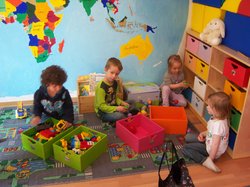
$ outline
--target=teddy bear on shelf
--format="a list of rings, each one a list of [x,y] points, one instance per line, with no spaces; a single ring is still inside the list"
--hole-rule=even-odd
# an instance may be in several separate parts
[[[214,18],[209,22],[205,28],[201,34],[200,32],[200,39],[205,42],[211,45],[218,45],[222,42],[222,38],[226,37],[225,36],[225,27],[224,23],[221,19],[217,18]]]

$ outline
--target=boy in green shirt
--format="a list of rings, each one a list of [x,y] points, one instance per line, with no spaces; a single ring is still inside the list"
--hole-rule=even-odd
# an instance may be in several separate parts
[[[129,104],[120,99],[117,95],[119,88],[118,84],[116,80],[121,71],[122,71],[123,67],[119,59],[113,57],[109,59],[108,60],[104,68],[105,72],[105,76],[104,79],[97,84],[95,92],[95,113],[96,111],[98,117],[104,122],[108,122],[112,123],[116,122],[116,121],[127,117],[128,107],[129,109]]]

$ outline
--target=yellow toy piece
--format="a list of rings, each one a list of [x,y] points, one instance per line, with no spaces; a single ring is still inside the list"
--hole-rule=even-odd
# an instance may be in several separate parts
[[[147,116],[147,112],[145,110],[141,110],[141,112],[140,113],[145,116]]]
[[[85,138],[90,136],[89,133],[83,131],[82,133],[81,131],[81,135],[82,139],[86,139]]]
[[[21,101],[20,100],[17,104],[16,114],[16,118],[18,119],[22,119],[27,117],[27,111],[24,107],[23,109],[23,102]]]
[[[67,141],[64,139],[59,140],[61,141],[62,146],[65,150],[69,149],[67,148],[68,144]]]
[[[67,122],[63,120],[60,120],[56,125],[55,123],[54,127],[57,132],[61,132],[67,128]]]

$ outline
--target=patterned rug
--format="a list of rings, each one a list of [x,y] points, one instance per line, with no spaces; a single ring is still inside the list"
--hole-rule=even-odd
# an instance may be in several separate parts
[[[138,154],[131,149],[128,145],[124,144],[115,134],[115,128],[103,123],[96,117],[95,113],[91,113],[82,115],[77,115],[77,107],[75,107],[75,123],[77,124],[81,123],[97,131],[103,132],[108,135],[108,150],[103,154],[91,165],[83,172],[80,172],[69,167],[51,158],[45,161],[34,155],[22,149],[22,144],[20,138],[20,134],[29,128],[30,117],[23,119],[15,119],[15,108],[4,108],[0,109],[0,186],[8,187],[9,186],[23,186],[42,185],[56,183],[67,183],[114,176],[131,174],[148,171],[157,171],[163,150],[162,146],[156,147],[142,153]],[[181,135],[166,135],[165,139],[173,141],[180,157],[183,157],[181,151],[184,141],[184,137]],[[192,133],[197,133],[197,131],[189,122],[188,131]],[[29,116],[31,116],[31,108],[26,106]],[[192,164],[192,162],[186,159],[188,164]]]

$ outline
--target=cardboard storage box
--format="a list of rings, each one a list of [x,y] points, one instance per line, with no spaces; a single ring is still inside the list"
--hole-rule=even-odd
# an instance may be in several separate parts
[[[67,150],[62,147],[61,145],[61,141],[59,140],[53,144],[54,156],[55,159],[65,164],[66,165],[79,171],[83,171],[85,169],[91,164],[107,150],[107,135],[84,126],[79,126],[66,135],[60,138],[69,142],[70,138],[74,137],[74,135],[78,135],[82,132],[86,132],[97,137],[100,136],[101,139],[83,153],[77,154],[71,150]]]
[[[87,113],[91,113],[94,112],[94,101],[93,86],[90,85],[90,77],[89,75],[85,75],[83,76],[79,76],[77,80],[77,88],[78,106],[79,114]],[[91,88],[93,89],[90,89]]]
[[[184,89],[182,93],[187,100],[191,103],[192,96],[192,92],[193,92],[191,88],[187,88],[185,89]]]
[[[158,105],[160,100],[160,90],[159,86],[154,83],[124,83],[125,90],[127,94],[127,100],[142,101],[147,103],[148,99],[152,101],[154,105]]]
[[[227,79],[225,82],[224,88],[224,92],[228,94],[230,97],[231,95],[231,103],[237,110],[241,112],[242,111],[245,99],[246,93],[245,91],[240,89],[241,88],[238,88],[230,82]]]
[[[78,106],[79,114],[90,113],[91,113],[95,112],[94,108],[94,104],[95,96],[78,96]]]
[[[238,130],[239,125],[241,116],[241,113],[237,111],[237,110],[232,107],[231,111],[230,122],[231,127],[237,132]]]
[[[33,127],[29,129],[23,132],[22,131],[21,137],[22,145],[24,149],[34,154],[43,159],[46,159],[53,155],[53,146],[52,148],[53,143],[72,130],[72,127],[71,127],[60,133],[50,140],[44,143],[34,139],[35,134],[36,136],[37,131],[36,127]],[[57,124],[59,120],[57,120],[53,118],[49,118],[43,123],[38,125],[46,124],[44,123],[50,123]]]
[[[149,149],[156,146],[163,144],[165,135],[164,133],[164,129],[148,118],[143,115],[139,114],[139,115],[132,116],[128,118],[120,120],[116,122],[116,135],[133,149],[137,152],[140,153]]]
[[[204,113],[203,118],[207,121],[209,121],[211,119],[211,115],[208,113],[207,108],[208,107],[204,107]],[[207,106],[207,105],[206,104],[206,106]]]
[[[236,138],[237,135],[230,127],[229,132],[229,139],[228,146],[233,150]]]
[[[165,133],[168,134],[186,134],[187,129],[187,125],[188,123],[186,113],[184,107],[178,107],[168,106],[170,107],[162,106],[150,106],[150,119],[165,129]]]
[[[199,78],[196,76],[195,75],[194,84],[194,88],[193,88],[196,93],[203,99],[205,98],[206,88],[207,87],[205,82],[204,82]]]
[[[247,87],[248,85],[249,78],[250,74],[250,68],[246,66],[245,66],[241,63],[237,62],[236,60],[231,58],[227,58],[225,61],[224,66],[223,73],[228,79],[236,84],[241,87]]]
[[[197,55],[200,41],[194,37],[189,35],[187,37],[186,45],[186,49],[190,52],[196,55]]]
[[[208,77],[209,70],[209,66],[205,63],[202,61],[198,59],[197,58],[196,64],[195,73],[201,78],[206,81]]]
[[[197,95],[195,92],[193,92],[191,102],[191,104],[196,111],[200,116],[202,116],[204,111],[204,105],[205,105],[202,99],[198,96]]]
[[[185,58],[184,63],[186,67],[192,71],[194,71],[196,67],[196,63],[197,59],[195,56],[190,53],[186,51],[185,54]]]
[[[212,52],[211,48],[212,47],[202,42],[199,42],[199,44],[197,56],[202,60],[208,64],[210,63],[211,55],[211,50]]]

